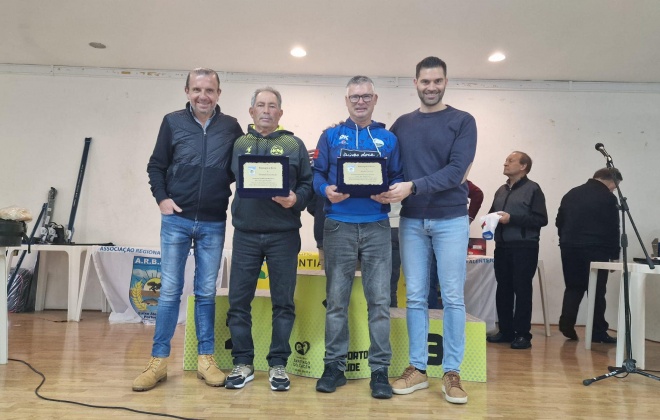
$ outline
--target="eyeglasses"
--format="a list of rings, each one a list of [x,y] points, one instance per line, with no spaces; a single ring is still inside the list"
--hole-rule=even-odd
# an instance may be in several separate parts
[[[362,99],[365,103],[369,103],[373,100],[374,96],[374,94],[366,94],[362,95],[354,95],[348,96],[348,98],[351,103],[357,103]]]

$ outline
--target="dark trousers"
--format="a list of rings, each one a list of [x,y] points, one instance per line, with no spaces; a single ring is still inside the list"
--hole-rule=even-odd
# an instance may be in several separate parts
[[[232,341],[232,355],[234,364],[253,364],[254,350],[252,331],[251,303],[254,298],[262,263],[265,257],[268,269],[272,308],[272,333],[270,349],[267,358],[269,366],[286,365],[291,352],[289,341],[295,318],[294,294],[296,282],[298,258],[301,242],[298,230],[284,232],[262,233],[245,232],[235,229],[233,238],[232,262],[229,289],[229,307],[227,319]]]
[[[390,288],[391,298],[390,307],[397,307],[397,294],[398,284],[400,276],[401,260],[400,256],[399,239],[399,227],[392,227],[391,230],[392,262],[392,269],[390,283]]]
[[[560,323],[560,327],[573,328],[577,319],[579,307],[585,293],[588,289],[590,262],[609,261],[608,252],[595,248],[586,248],[561,248],[561,256],[565,287]],[[593,336],[607,332],[609,325],[605,319],[606,303],[606,285],[608,278],[608,270],[598,270],[593,321]]]
[[[497,245],[494,254],[494,267],[497,285],[496,298],[499,330],[505,337],[524,337],[531,341],[532,294],[533,290],[532,283],[538,264],[538,248],[505,248]]]

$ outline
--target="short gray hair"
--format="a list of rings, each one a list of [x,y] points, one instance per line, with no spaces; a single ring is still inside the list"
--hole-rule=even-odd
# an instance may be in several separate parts
[[[256,90],[255,91],[251,99],[251,107],[254,107],[256,102],[256,98],[260,93],[265,92],[269,92],[273,93],[276,97],[277,98],[278,106],[281,110],[282,102],[282,100],[281,95],[279,91],[269,86],[265,86],[267,87],[260,88]]]
[[[616,168],[606,168],[608,167],[597,170],[593,175],[593,179],[598,179],[610,181],[615,181],[615,177],[617,183],[623,180],[621,172]]]
[[[348,81],[348,82],[346,86],[347,89],[352,85],[371,84],[375,94],[375,87],[374,83],[372,79],[366,76],[362,75],[358,75],[353,77]]]

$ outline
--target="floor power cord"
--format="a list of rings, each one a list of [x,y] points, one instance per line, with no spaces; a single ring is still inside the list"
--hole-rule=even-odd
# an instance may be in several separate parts
[[[20,363],[25,365],[42,378],[41,382],[34,391],[35,395],[39,398],[47,401],[71,404],[91,408],[101,409],[122,410],[134,413],[179,419],[188,420],[198,420],[193,418],[179,416],[162,413],[152,412],[139,410],[121,406],[106,406],[90,404],[67,400],[57,399],[46,397],[40,394],[39,391],[46,381],[46,376],[31,365],[31,364],[23,360],[10,358],[7,360]]]

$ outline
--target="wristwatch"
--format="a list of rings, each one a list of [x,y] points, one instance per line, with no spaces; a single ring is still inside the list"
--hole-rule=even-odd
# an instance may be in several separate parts
[[[417,189],[415,184],[413,183],[415,182],[411,182],[412,186],[411,189],[411,193],[412,195],[416,195],[417,193]]]

